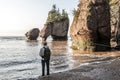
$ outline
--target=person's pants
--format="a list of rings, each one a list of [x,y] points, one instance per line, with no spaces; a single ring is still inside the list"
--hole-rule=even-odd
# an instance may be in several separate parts
[[[46,65],[47,71],[47,75],[49,75],[49,60],[43,60],[41,61],[42,63],[42,76],[46,75],[45,74],[45,63]]]

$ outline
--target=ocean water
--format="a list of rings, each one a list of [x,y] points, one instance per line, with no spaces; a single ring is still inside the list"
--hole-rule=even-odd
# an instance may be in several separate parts
[[[39,55],[40,48],[42,47],[41,42],[41,40],[39,40],[36,42],[27,42],[25,39],[25,37],[0,37],[0,80],[14,80],[28,78],[33,78],[37,77],[41,75],[41,59]],[[51,60],[50,65],[50,73],[54,73],[64,71],[71,69],[72,69],[78,66],[79,64],[78,62],[74,63],[76,62],[70,57],[71,53],[70,44],[72,44],[67,41],[53,41],[52,43],[51,39],[48,39],[47,41],[50,48],[52,52]]]
[[[38,39],[38,41],[31,42],[27,42],[25,38],[26,37],[0,37],[0,80],[14,80],[30,78],[35,78],[41,76],[41,59],[39,55],[40,48],[42,47],[41,40],[42,39]],[[52,39],[50,38],[47,39],[48,45],[50,47],[52,54],[50,62],[50,73],[55,73],[64,71],[76,68],[80,66],[81,65],[88,65],[92,61],[95,62],[96,60],[98,64],[100,59],[100,61],[103,59],[107,57],[105,56],[101,56],[101,52],[100,55],[100,56],[84,54],[76,54],[80,52],[75,52],[70,48],[71,46],[71,41],[69,38],[68,41],[52,41]],[[109,57],[110,55],[114,56],[116,52],[108,52],[111,54],[105,53],[103,54],[107,54]]]

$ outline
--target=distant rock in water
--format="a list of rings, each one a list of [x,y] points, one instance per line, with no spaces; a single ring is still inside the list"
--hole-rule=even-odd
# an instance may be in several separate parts
[[[50,36],[51,35],[54,41],[55,40],[67,40],[67,36],[69,27],[69,20],[67,12],[66,13],[64,9],[62,10],[62,14],[60,14],[59,10],[60,9],[56,10],[56,6],[54,5],[53,5],[53,9],[50,11],[49,12],[47,20],[43,28],[40,33],[40,38],[41,36],[43,40],[46,40],[48,36]]]
[[[111,30],[110,23],[110,13],[109,0],[80,0],[80,2],[78,6],[78,8],[75,14],[74,18],[70,31],[70,35],[72,39],[72,48],[81,50],[82,51],[105,51],[110,49]]]
[[[38,28],[34,28],[32,29],[25,34],[26,38],[29,40],[37,40],[38,36],[39,36],[39,32],[40,32]]]

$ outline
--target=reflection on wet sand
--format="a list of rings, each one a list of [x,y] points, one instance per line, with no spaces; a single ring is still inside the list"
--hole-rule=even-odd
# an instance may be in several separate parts
[[[49,44],[49,45],[51,49],[52,53],[51,60],[51,68],[55,70],[51,70],[54,71],[56,72],[57,70],[57,72],[71,68],[70,67],[71,63],[69,58],[70,58],[68,54],[68,50],[67,41],[54,41]]]
[[[120,56],[120,51],[103,52],[83,52],[75,50],[73,50],[69,47],[71,46],[70,44],[70,40],[69,43],[66,41],[52,41],[54,42],[50,42],[49,45],[51,49],[52,53],[51,62],[51,66],[53,70],[54,68],[54,71],[59,71],[57,72],[64,70],[72,69],[80,66],[80,64],[93,62],[95,61],[99,61],[107,59],[107,57],[113,57]]]
[[[52,55],[66,55],[67,51],[67,47],[68,49],[67,45],[67,41],[54,41],[52,42],[51,42],[50,46],[52,51]]]
[[[120,51],[115,51],[101,52],[83,52],[75,50],[73,50],[73,54],[71,55],[73,60],[81,63],[88,63],[93,62],[97,61],[95,62],[99,61],[97,62],[107,60],[113,58],[120,57]]]

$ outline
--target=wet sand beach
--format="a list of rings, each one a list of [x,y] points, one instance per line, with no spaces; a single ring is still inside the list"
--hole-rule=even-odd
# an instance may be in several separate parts
[[[120,57],[120,53],[118,50],[116,53],[115,52],[113,57],[112,52],[109,53],[109,57],[108,58],[108,54],[104,54],[101,56],[107,56],[101,59],[86,62],[86,63],[82,65],[77,68],[70,70],[62,72],[56,73],[54,73],[50,75],[44,76],[45,77],[39,76],[38,78],[24,79],[22,80],[120,80],[120,59],[119,55]]]

